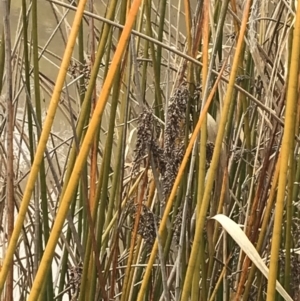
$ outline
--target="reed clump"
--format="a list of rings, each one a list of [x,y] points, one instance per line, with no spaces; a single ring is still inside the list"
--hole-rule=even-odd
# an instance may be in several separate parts
[[[71,4],[62,1],[50,0],[42,4],[38,0],[22,1],[18,4],[4,0],[0,12],[3,19],[0,38],[0,165],[0,234],[2,245],[0,256],[0,300],[118,300],[122,301],[165,300],[223,300],[299,300],[299,177],[299,106],[300,10],[297,3],[247,0],[242,5],[233,1],[106,1],[80,0]]]

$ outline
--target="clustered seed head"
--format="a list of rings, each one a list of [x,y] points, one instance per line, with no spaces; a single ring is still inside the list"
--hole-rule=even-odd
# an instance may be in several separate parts
[[[243,154],[243,150],[241,148],[237,148],[233,150],[232,151],[232,155],[233,153],[232,157],[234,162],[237,162],[242,158]]]
[[[155,165],[158,169],[161,174],[164,174],[166,169],[166,164],[164,155],[164,151],[158,144],[155,140],[152,140],[151,147],[151,152],[153,156]]]
[[[300,260],[298,256],[299,255],[297,255],[292,258],[292,275],[291,279],[293,279],[292,282],[291,288],[292,292],[292,296],[293,300],[299,300],[300,296]]]
[[[196,90],[195,95],[190,95],[187,85],[182,83],[175,91],[170,100],[168,108],[165,128],[164,147],[159,147],[158,137],[159,128],[149,107],[144,106],[143,111],[138,118],[137,135],[137,140],[135,150],[133,173],[137,173],[143,159],[150,151],[154,159],[154,163],[160,174],[162,180],[163,194],[163,204],[169,195],[177,174],[184,155],[185,150],[186,114],[187,107],[190,97],[200,97],[200,89]],[[156,231],[155,227],[157,221],[152,211],[143,204],[139,223],[138,232],[146,241],[146,246],[152,247],[154,241],[156,237]],[[180,236],[182,217],[182,207],[175,219],[174,225],[175,239],[178,245]],[[207,164],[209,166],[214,148],[214,144],[208,141],[207,146]],[[129,211],[134,218],[136,216],[137,206],[131,202],[128,207]]]
[[[206,150],[206,167],[209,168],[212,158],[214,149],[214,143],[213,143],[209,141],[207,141]]]
[[[165,199],[167,198],[173,185],[176,176],[178,171],[179,166],[182,160],[184,153],[184,139],[185,127],[186,111],[187,105],[189,98],[189,91],[186,85],[181,85],[177,89],[172,97],[171,97],[167,115],[167,122],[165,130],[165,138],[164,153],[166,168],[165,172],[163,175],[163,191]]]
[[[175,217],[173,225],[173,240],[175,244],[175,246],[178,246],[180,241],[180,237],[182,226],[183,211],[183,207],[185,204],[186,201],[188,203],[186,216],[186,220],[189,221],[190,221],[191,217],[190,209],[190,205],[192,200],[190,196],[189,195],[188,199],[185,199],[185,202],[181,202],[181,204]]]
[[[153,245],[156,238],[156,228],[158,225],[157,219],[153,212],[144,204],[142,204],[138,228],[138,234],[142,236],[142,237],[145,241],[147,247],[152,248]],[[129,210],[133,219],[134,220],[135,220],[138,208],[138,206],[140,205],[131,203],[130,206]],[[133,223],[132,227],[132,229],[134,225]],[[155,225],[156,222],[156,226]]]
[[[166,170],[164,175],[163,176],[163,191],[165,199],[169,196],[172,187],[176,178],[177,173],[184,154],[184,146],[182,142],[182,145],[178,146],[174,150],[171,156],[166,159]]]
[[[174,220],[173,229],[174,232],[173,237],[173,241],[174,241],[176,246],[178,246],[180,241],[180,235],[182,223],[182,215],[183,213],[182,206],[181,206]]]
[[[73,79],[75,79],[82,75],[83,75],[84,81],[83,87],[81,87],[82,91],[86,91],[90,79],[91,69],[91,65],[90,61],[86,60],[84,60],[84,62],[81,66],[79,63],[75,62],[71,62],[70,67],[70,72]]]
[[[238,265],[240,250],[239,252],[239,248],[236,244],[235,246],[234,244],[232,252],[232,256],[231,263],[232,261],[232,266],[235,267]],[[236,289],[235,284],[236,286],[236,282],[239,276],[239,273],[231,273],[233,274],[228,274],[228,284],[230,288],[234,291]],[[254,299],[249,299],[252,300]]]
[[[141,159],[146,155],[148,150],[151,145],[153,134],[153,115],[150,109],[145,106],[142,113],[140,115],[138,119],[137,136],[136,146],[134,152],[135,152],[134,165],[134,169],[133,167],[134,172],[138,171],[140,164]]]
[[[73,266],[68,269],[69,281],[69,286],[71,291],[72,297],[71,301],[72,300],[77,300],[79,294],[81,282],[83,267],[81,263],[79,266]]]
[[[165,130],[165,146],[164,151],[166,156],[171,156],[174,150],[174,145],[176,148],[176,142],[179,143],[181,142],[180,138],[182,138],[182,131],[184,130],[186,114],[186,110],[189,97],[189,92],[186,85],[182,85],[177,89],[172,97],[171,97],[167,115],[167,122]]]
[[[293,252],[291,252],[291,259],[290,261],[291,267],[290,284],[291,296],[293,300],[299,300],[300,295],[299,291],[300,283],[300,260],[299,255]],[[280,274],[283,276],[285,272],[285,265],[286,259],[285,261],[286,256],[285,251],[281,250],[280,249],[279,254]]]

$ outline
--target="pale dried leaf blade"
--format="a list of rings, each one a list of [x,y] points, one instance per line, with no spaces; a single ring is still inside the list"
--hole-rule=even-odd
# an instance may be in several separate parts
[[[217,220],[222,226],[241,248],[247,255],[256,266],[263,274],[268,280],[269,270],[260,256],[253,245],[242,230],[236,223],[226,216],[222,214],[215,215],[213,219]],[[276,281],[276,289],[285,300],[293,301],[292,299],[284,289],[278,281]]]

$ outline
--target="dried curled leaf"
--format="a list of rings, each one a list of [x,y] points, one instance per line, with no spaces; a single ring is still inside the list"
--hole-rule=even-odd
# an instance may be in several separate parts
[[[241,248],[251,260],[267,279],[269,275],[269,270],[262,259],[257,251],[246,235],[241,229],[238,224],[237,224],[232,220],[226,216],[222,214],[215,215],[213,219],[217,220],[222,226]],[[276,289],[285,300],[292,301],[292,299],[284,289],[278,281],[276,281]]]

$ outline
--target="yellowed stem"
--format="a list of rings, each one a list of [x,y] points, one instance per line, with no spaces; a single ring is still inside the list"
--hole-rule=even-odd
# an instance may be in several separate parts
[[[292,148],[295,129],[295,117],[297,98],[299,65],[300,45],[300,5],[298,5],[296,17],[296,21],[293,34],[292,54],[291,55],[290,70],[288,82],[287,99],[285,117],[285,123],[282,143],[280,167],[278,186],[274,224],[272,239],[270,265],[270,269],[267,290],[267,301],[275,300],[275,295],[276,291],[275,288],[278,269],[278,260],[281,237],[282,221],[286,188],[286,184],[288,168],[289,158],[293,151]]]

